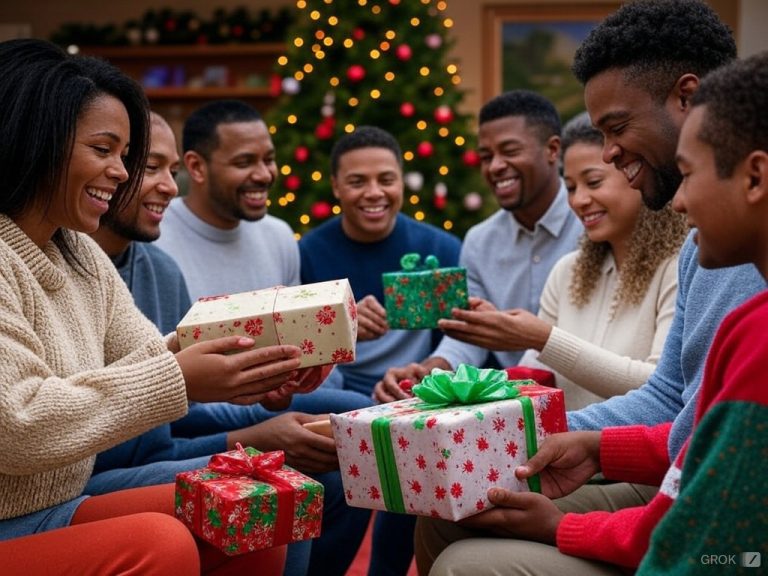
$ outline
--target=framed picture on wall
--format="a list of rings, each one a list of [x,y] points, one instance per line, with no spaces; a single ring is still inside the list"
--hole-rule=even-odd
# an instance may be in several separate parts
[[[597,23],[620,6],[620,2],[549,4],[538,3],[497,6],[485,6],[483,10],[483,96],[484,102],[501,92],[513,89],[529,89],[540,93],[554,102],[564,122],[583,110],[583,88],[571,71],[573,56],[577,48]]]

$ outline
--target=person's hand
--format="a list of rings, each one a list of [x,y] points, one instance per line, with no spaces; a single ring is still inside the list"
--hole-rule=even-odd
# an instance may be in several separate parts
[[[532,348],[540,351],[546,344],[552,329],[551,325],[525,309],[516,309],[503,311],[497,310],[489,302],[471,297],[469,310],[454,308],[452,313],[453,318],[438,320],[438,327],[452,338],[491,350],[500,351],[514,351]]]
[[[420,382],[422,378],[430,373],[433,368],[437,367],[447,370],[451,370],[451,367],[446,360],[440,357],[431,357],[421,363],[412,363],[402,367],[397,367],[388,369],[383,378],[374,386],[373,399],[380,403],[386,403],[412,397],[410,391],[410,387]],[[409,387],[405,390],[401,385],[401,381],[408,380]]]
[[[299,370],[295,380],[296,386],[295,393],[302,394],[310,393],[322,384],[335,367],[335,364],[325,364],[327,365],[314,366],[303,368]]]
[[[457,523],[470,528],[488,531],[500,537],[531,540],[549,544],[555,544],[557,528],[564,514],[557,507],[550,499],[541,494],[530,492],[514,492],[501,488],[491,488],[488,492],[489,501],[496,507],[459,521]]]
[[[357,302],[358,329],[357,340],[360,341],[372,340],[383,336],[389,329],[386,316],[386,310],[373,295],[368,295]]]
[[[299,367],[301,350],[296,346],[281,345],[253,348],[254,340],[245,337],[231,336],[194,344],[175,354],[184,378],[189,400],[201,402],[223,401],[238,404],[251,404],[261,401],[269,391],[278,389],[284,386],[291,388],[296,377],[296,372]]]
[[[303,423],[329,419],[327,415],[312,415],[295,412],[290,412],[278,415],[258,424],[228,433],[227,438],[228,449],[233,449],[238,442],[244,446],[251,446],[261,451],[284,450],[287,464],[305,473],[319,473],[337,470],[339,466],[334,439],[312,432],[303,427]]]
[[[525,480],[538,473],[540,477],[542,494],[550,498],[558,498],[568,495],[583,485],[600,470],[600,431],[580,431],[553,434],[543,441],[536,454],[525,463],[515,469],[516,478]]]

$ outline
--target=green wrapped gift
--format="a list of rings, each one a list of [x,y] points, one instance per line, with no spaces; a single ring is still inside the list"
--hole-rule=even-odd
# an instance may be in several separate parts
[[[440,268],[436,256],[428,255],[422,264],[420,254],[410,253],[404,255],[400,262],[402,270],[382,274],[385,308],[390,329],[423,329],[436,328],[439,318],[450,318],[452,307],[468,309],[468,293],[465,268],[451,267]]]

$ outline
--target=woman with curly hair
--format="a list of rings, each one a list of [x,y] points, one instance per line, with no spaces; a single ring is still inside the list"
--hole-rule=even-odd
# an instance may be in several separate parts
[[[524,366],[544,366],[555,371],[557,386],[565,391],[567,409],[574,410],[612,396],[621,395],[641,385],[654,369],[673,317],[677,284],[677,255],[688,231],[683,218],[668,206],[656,213],[645,207],[639,193],[631,189],[621,171],[602,161],[603,139],[584,112],[564,126],[562,141],[564,175],[570,206],[583,222],[585,230],[578,250],[563,257],[552,269],[543,291],[538,316],[521,309],[498,311],[486,300],[471,299],[471,311],[456,311],[454,319],[440,321],[440,327],[453,337],[494,350],[528,350],[521,361]]]

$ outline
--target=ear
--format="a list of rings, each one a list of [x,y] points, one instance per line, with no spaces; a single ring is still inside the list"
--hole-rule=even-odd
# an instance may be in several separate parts
[[[559,136],[554,135],[550,136],[546,143],[548,161],[550,164],[559,162],[560,156],[561,144],[561,140]]]
[[[331,176],[330,180],[333,194],[336,199],[339,199],[340,195],[338,191],[336,176]]]
[[[197,184],[204,184],[207,178],[207,162],[200,154],[194,151],[188,151],[184,153],[183,160],[190,178],[194,182]]]
[[[747,187],[745,195],[745,199],[748,204],[752,205],[768,201],[768,152],[761,150],[755,150],[749,154],[743,162],[743,168],[747,182]]]
[[[674,100],[676,109],[682,112],[687,112],[690,108],[690,100],[693,95],[698,89],[700,82],[699,77],[691,73],[687,73],[678,78],[671,92],[671,96]]]

